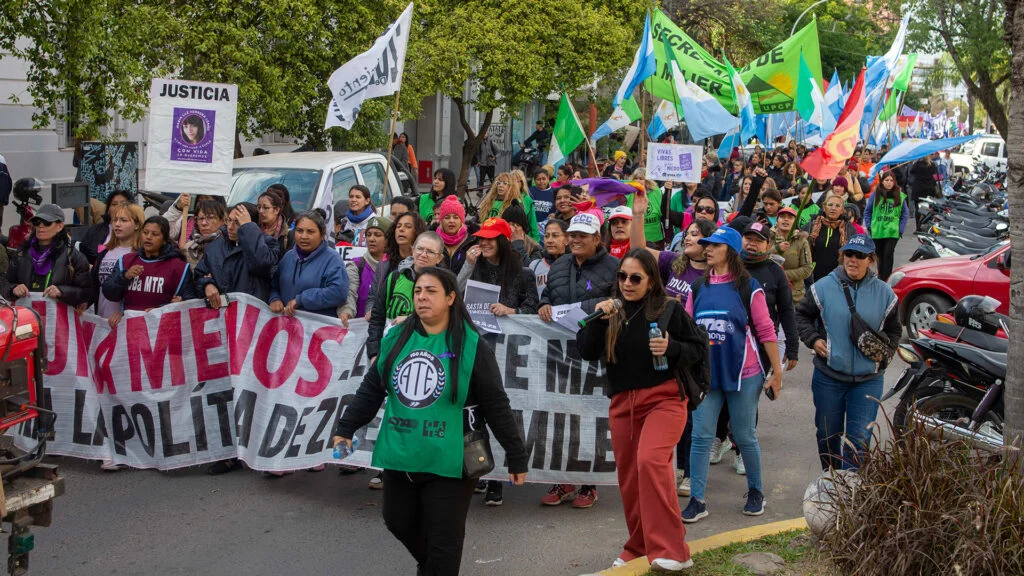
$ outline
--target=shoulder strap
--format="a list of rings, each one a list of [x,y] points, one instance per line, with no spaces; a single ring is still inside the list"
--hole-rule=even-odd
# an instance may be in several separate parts
[[[704,280],[704,276],[699,276],[691,285],[691,298],[694,305],[694,311],[696,308],[696,302],[699,289],[703,286]]]
[[[851,313],[856,313],[855,305],[852,299],[852,297],[849,291],[849,285],[845,282],[841,282],[841,284],[848,306]]]

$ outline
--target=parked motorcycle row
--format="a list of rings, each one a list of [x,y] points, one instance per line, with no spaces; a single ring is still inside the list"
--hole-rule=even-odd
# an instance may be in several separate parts
[[[954,184],[947,184],[942,198],[922,198],[917,206],[917,236],[921,244],[912,256],[911,261],[949,256],[984,254],[1008,240],[1008,206],[1005,194],[1000,188],[1004,178],[1003,174],[990,174],[987,179],[971,185],[965,184],[962,177]]]

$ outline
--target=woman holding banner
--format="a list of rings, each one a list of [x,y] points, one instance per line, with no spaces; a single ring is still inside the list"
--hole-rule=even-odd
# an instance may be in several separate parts
[[[10,260],[0,290],[6,299],[11,300],[28,296],[30,292],[41,292],[43,296],[52,298],[73,307],[90,301],[92,289],[87,259],[73,246],[64,226],[64,211],[54,204],[44,204],[36,211],[31,221],[33,233],[28,242],[24,244],[17,257]]]
[[[96,263],[91,270],[92,284],[94,288],[94,313],[107,320],[115,313],[121,311],[121,304],[107,299],[102,293],[101,288],[122,257],[138,250],[140,246],[141,234],[145,217],[142,207],[137,204],[122,203],[112,205],[104,217],[109,224],[110,235],[96,259]],[[102,226],[107,227],[105,222]]]
[[[389,332],[355,396],[338,423],[334,444],[342,443],[351,448],[356,430],[372,422],[386,397],[385,412],[373,452],[372,465],[384,469],[383,517],[389,530],[407,548],[417,563],[417,573],[432,576],[453,576],[459,573],[469,504],[481,469],[466,469],[465,450],[468,441],[478,443],[488,426],[506,452],[510,482],[518,486],[525,483],[528,457],[502,384],[502,377],[493,351],[482,343],[459,294],[456,278],[451,272],[434,266],[421,269],[414,286],[414,310],[402,326]],[[410,434],[403,423],[413,419],[431,423],[445,434]]]
[[[313,211],[300,213],[296,220],[294,237],[295,247],[282,256],[271,281],[269,304],[272,312],[294,316],[295,311],[302,310],[335,318],[338,307],[344,304],[348,295],[348,277],[342,257],[326,241],[326,224],[320,213]]]
[[[672,455],[686,425],[688,397],[674,376],[676,365],[694,366],[703,354],[703,336],[679,302],[666,296],[655,257],[645,248],[634,248],[625,255],[617,271],[617,285],[612,290],[612,297],[621,298],[621,308],[611,298],[598,303],[596,309],[606,313],[602,318],[588,324],[576,335],[580,357],[590,361],[605,360],[608,374],[609,420],[612,444],[629,537],[613,566],[620,566],[638,557],[647,556],[654,572],[678,571],[692,566],[673,478]],[[649,330],[656,324],[664,337],[649,339]],[[658,368],[659,357],[668,360],[663,369]]]

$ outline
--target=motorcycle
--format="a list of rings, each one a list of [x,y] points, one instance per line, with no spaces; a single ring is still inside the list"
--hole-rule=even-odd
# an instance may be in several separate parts
[[[521,147],[513,159],[513,167],[523,172],[528,178],[532,176],[533,172],[539,167],[542,154],[540,149],[533,147]]]
[[[963,342],[987,350],[998,352],[1006,352],[1008,348],[1008,330],[1009,320],[1007,316],[997,312],[1001,302],[989,296],[968,295],[962,298],[954,307],[950,313],[939,314],[930,327],[919,330],[919,337],[951,342]]]

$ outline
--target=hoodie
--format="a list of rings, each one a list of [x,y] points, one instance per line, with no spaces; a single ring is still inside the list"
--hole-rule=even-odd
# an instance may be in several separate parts
[[[167,243],[155,258],[147,258],[144,249],[122,256],[112,272],[102,286],[103,294],[109,301],[122,302],[122,309],[144,311],[171,303],[173,298],[179,297],[183,300],[193,299],[197,297],[192,279],[192,270],[174,243]],[[143,272],[131,280],[126,277],[126,272],[136,265],[143,266]]]
[[[298,309],[336,318],[337,308],[345,303],[347,298],[349,281],[344,261],[335,249],[326,243],[322,243],[303,259],[294,248],[283,255],[272,279],[269,302],[280,301],[285,305],[294,299]]]

